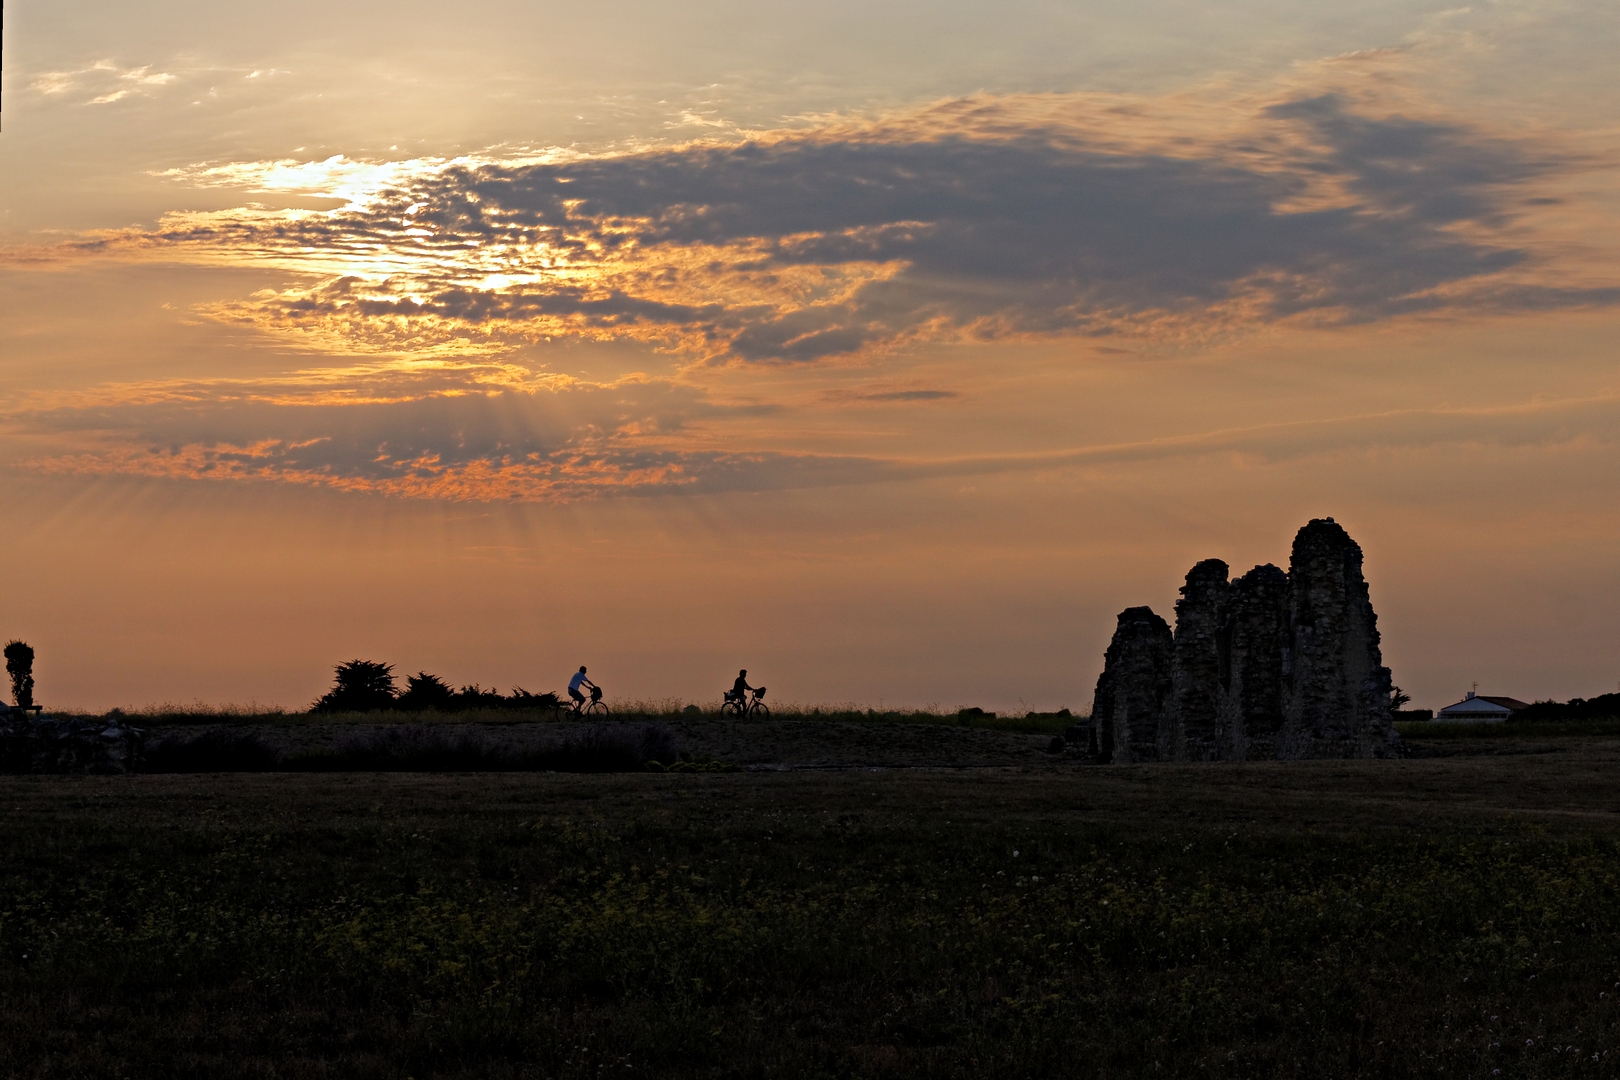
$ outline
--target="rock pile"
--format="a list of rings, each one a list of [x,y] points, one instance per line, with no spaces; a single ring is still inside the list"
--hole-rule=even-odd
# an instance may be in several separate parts
[[[142,762],[145,732],[123,723],[115,717],[100,721],[90,721],[41,715],[30,715],[26,710],[0,707],[0,773],[67,773],[118,774],[138,771]]]
[[[1397,756],[1401,743],[1391,723],[1391,676],[1381,661],[1376,618],[1362,572],[1362,550],[1332,518],[1309,521],[1296,535],[1288,574],[1267,563],[1230,582],[1226,563],[1211,558],[1190,569],[1176,606],[1175,632],[1147,606],[1122,611],[1096,689],[1088,738],[1092,754],[1104,762],[1245,760]]]

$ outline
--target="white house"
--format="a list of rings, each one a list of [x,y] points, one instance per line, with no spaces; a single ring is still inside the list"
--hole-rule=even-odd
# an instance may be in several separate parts
[[[1472,722],[1492,723],[1505,721],[1515,713],[1527,707],[1526,703],[1510,697],[1478,695],[1470,691],[1463,700],[1441,709],[1435,717],[1437,721]]]

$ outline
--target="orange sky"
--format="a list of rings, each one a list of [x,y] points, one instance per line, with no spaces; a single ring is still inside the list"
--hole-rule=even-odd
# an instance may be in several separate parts
[[[1181,575],[1198,558],[1284,563],[1294,528],[1331,514],[1361,543],[1394,679],[1431,708],[1471,688],[1528,698],[1606,693],[1620,685],[1616,213],[1614,91],[1601,71],[1620,35],[1614,11],[1535,2],[1469,10],[1372,3],[1356,16],[1261,4],[1167,22],[1165,5],[1037,7],[989,25],[974,6],[697,7],[690,23],[632,4],[597,11],[485,3],[439,47],[425,6],[408,35],[347,8],[312,38],[184,4],[154,21],[95,4],[23,4],[6,20],[0,275],[0,551],[7,569],[0,633],[34,643],[41,700],[83,709],[179,702],[305,705],[352,656],[486,685],[552,689],[581,662],[618,698],[709,700],[740,665],[786,702],[1085,709],[1116,611],[1143,602],[1169,615]]]

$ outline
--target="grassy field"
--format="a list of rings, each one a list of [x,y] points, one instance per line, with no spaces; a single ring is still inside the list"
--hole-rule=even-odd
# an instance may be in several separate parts
[[[1620,1043],[1620,739],[1562,737],[1419,760],[1097,768],[1064,763],[1025,767],[701,774],[290,774],[0,778],[0,1075],[33,1077],[1192,1076],[1611,1076]]]

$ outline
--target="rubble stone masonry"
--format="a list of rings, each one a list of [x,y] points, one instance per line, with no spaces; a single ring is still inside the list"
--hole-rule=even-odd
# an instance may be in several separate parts
[[[1362,551],[1339,524],[1329,518],[1312,520],[1296,534],[1288,574],[1268,563],[1229,583],[1227,563],[1214,559],[1200,562],[1188,573],[1177,604],[1175,632],[1148,607],[1127,608],[1120,616],[1094,696],[1090,734],[1091,752],[1104,762],[1241,760],[1399,756],[1401,746],[1390,716],[1391,676],[1381,659],[1379,632],[1362,568]]]
[[[1104,761],[1150,761],[1159,759],[1160,732],[1165,729],[1172,688],[1174,641],[1168,624],[1148,607],[1128,608],[1119,615],[1116,630],[1106,654],[1104,671],[1097,684],[1092,711],[1092,751]]]

